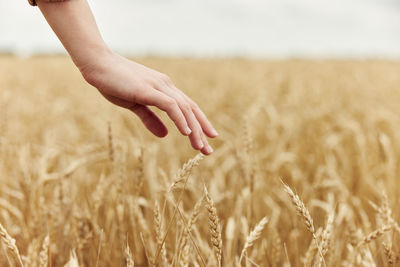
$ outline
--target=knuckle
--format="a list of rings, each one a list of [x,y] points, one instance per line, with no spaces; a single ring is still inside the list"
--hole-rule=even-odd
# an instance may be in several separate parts
[[[182,102],[180,105],[180,106],[183,110],[187,112],[191,110],[191,106],[186,102]]]
[[[192,107],[198,109],[199,109],[199,106],[197,105],[198,104],[193,101],[194,100],[188,99],[188,101],[191,106]]]
[[[167,105],[171,108],[175,108],[173,107],[178,104],[176,102],[172,97],[171,99],[170,97],[165,100],[165,101]]]
[[[198,139],[201,139],[202,140],[201,136],[202,137],[201,131],[197,128],[196,129],[194,132],[194,136]]]
[[[154,78],[149,79],[147,82],[148,85],[154,89],[155,89],[159,90],[163,88],[164,86],[163,82],[161,82],[161,80],[156,77],[152,77]]]
[[[161,73],[160,75],[160,79],[165,82],[168,83],[172,83],[172,81],[168,75]]]
[[[191,104],[193,108],[197,109],[201,109],[200,108],[198,105],[197,103],[196,105],[196,103],[192,101],[192,104]]]

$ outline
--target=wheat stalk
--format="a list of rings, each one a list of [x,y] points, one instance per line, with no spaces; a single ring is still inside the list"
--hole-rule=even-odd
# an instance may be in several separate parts
[[[180,267],[188,267],[189,265],[189,251],[190,253],[189,247],[190,249],[189,244],[186,244],[182,250],[182,256],[180,260]]]
[[[181,257],[181,252],[183,252],[185,248],[188,244],[187,245],[188,238],[194,225],[196,222],[201,210],[201,205],[203,201],[204,197],[201,197],[196,203],[190,216],[186,226],[183,230],[181,239],[179,243],[179,247],[178,262]]]
[[[107,123],[108,141],[108,150],[109,158],[112,163],[114,163],[115,157],[115,151],[114,147],[113,134],[112,129],[111,122],[108,121]]]
[[[394,253],[391,247],[389,247],[389,245],[384,242],[382,242],[382,245],[384,249],[384,253],[385,255],[389,266],[393,266],[394,262]]]
[[[174,179],[168,190],[169,192],[173,190],[176,186],[178,184],[186,180],[186,179],[191,173],[194,167],[198,166],[204,157],[202,154],[197,154],[195,157],[189,160],[178,170]]]
[[[382,204],[380,207],[371,201],[368,201],[368,202],[373,209],[382,217],[385,223],[385,225],[392,225],[393,229],[397,232],[400,233],[400,227],[398,223],[394,219],[392,216],[392,211],[389,205],[388,200],[388,199],[385,193],[383,193],[382,200]]]
[[[315,230],[313,220],[308,210],[297,194],[295,194],[289,186],[285,184],[282,185],[284,185],[284,189],[289,196],[293,205],[296,209],[297,214],[303,219],[303,221],[310,233],[315,234]]]
[[[178,199],[176,203],[174,203],[175,205],[174,211],[172,216],[169,221],[166,228],[166,232],[164,235],[162,242],[162,244],[164,244],[168,233],[170,230],[171,225],[172,227],[172,223],[178,211],[179,211],[179,214],[183,216],[180,212],[179,209],[179,204],[183,197],[183,194],[186,188],[186,186],[190,177],[190,175],[186,175],[184,181],[183,189],[180,193]],[[159,245],[156,252],[155,261],[157,261],[161,251],[161,247]],[[201,156],[201,158],[204,156],[200,155],[200,157],[198,154],[199,159]],[[171,192],[170,190],[167,191]],[[186,168],[181,168],[184,169]]]
[[[392,226],[383,226],[383,227],[372,232],[363,238],[362,239],[357,245],[359,247],[363,245],[367,244],[374,240],[375,240],[381,236],[385,233],[391,230],[392,228]]]
[[[39,247],[39,243],[38,239],[34,239],[29,243],[28,248],[26,254],[26,255],[23,260],[24,260],[25,265],[34,267],[37,266],[37,260],[38,254],[37,252]]]
[[[196,203],[191,214],[187,223],[187,229],[186,227],[183,231],[181,242],[181,246],[179,246],[183,249],[186,245],[188,239],[188,235],[189,235],[191,231],[193,226],[196,222],[201,210],[201,205],[203,201],[203,197],[201,197]]]
[[[317,252],[317,244],[315,240],[316,239],[311,239],[311,242],[305,254],[303,261],[304,266],[312,266],[312,263],[315,257],[315,253]]]
[[[303,220],[304,223],[309,231],[312,235],[314,240],[315,240],[320,256],[323,261],[325,267],[326,265],[322,252],[315,233],[315,229],[312,217],[311,217],[310,213],[301,200],[298,195],[293,192],[291,188],[282,181],[282,183],[284,187],[284,189],[290,198],[293,205],[295,207],[298,214]]]
[[[49,246],[50,238],[49,240],[49,235],[47,235],[44,240],[42,245],[42,249],[40,253],[39,262],[39,267],[47,267],[48,265],[48,260]]]
[[[189,153],[190,147],[182,144],[175,132],[159,143],[142,134],[128,112],[123,112],[109,122],[99,123],[109,110],[99,105],[90,105],[91,98],[70,90],[75,98],[68,99],[60,98],[61,88],[82,87],[65,59],[55,58],[16,59],[12,56],[0,56],[0,125],[3,111],[7,112],[6,131],[0,131],[0,220],[6,230],[0,227],[0,266],[21,266],[38,267],[40,258],[50,266],[58,267],[67,262],[65,267],[90,266],[97,267],[115,265],[163,266],[165,253],[170,266],[239,266],[239,259],[242,266],[296,266],[319,267],[325,261],[328,266],[398,266],[400,261],[398,202],[396,176],[399,172],[400,143],[396,138],[398,131],[400,91],[399,62],[393,61],[307,63],[300,60],[281,62],[231,60],[218,62],[198,61],[185,65],[192,60],[173,63],[157,59],[140,59],[176,74],[185,73],[195,65],[203,81],[199,82],[183,75],[177,75],[190,94],[204,100],[202,85],[212,85],[213,101],[202,103],[227,138],[211,140],[219,149],[207,159],[206,166],[191,167],[188,160],[196,156],[197,152],[184,161],[178,173],[168,176],[177,161]],[[199,198],[204,195],[203,184],[212,184],[207,189],[219,221],[209,226],[210,214]],[[269,220],[258,239],[242,253],[245,243],[263,216],[267,214]],[[245,134],[232,131],[232,126],[242,126],[235,105],[230,105],[229,100],[242,103],[246,114]],[[269,177],[286,176],[299,185],[298,192],[289,184],[294,194],[291,199],[279,181]],[[215,231],[222,233],[221,263],[217,261],[218,237]],[[46,111],[43,105],[33,105],[43,94],[47,96]],[[49,247],[43,250],[42,246],[49,232]],[[254,89],[250,93],[242,89],[244,83]],[[227,99],[222,96],[230,91],[235,99]],[[198,169],[205,178],[194,176]],[[61,70],[62,76],[54,75],[54,70]],[[158,173],[166,174],[160,181]],[[12,98],[4,98],[7,91]],[[262,104],[260,112],[255,107]],[[300,188],[305,192],[303,200]],[[384,227],[393,227],[385,232]]]
[[[254,242],[258,239],[259,239],[264,228],[268,221],[267,217],[263,217],[260,221],[250,233],[247,237],[239,259],[239,264],[241,263],[244,255],[249,247],[253,246]]]
[[[137,193],[138,195],[143,186],[145,173],[144,170],[144,150],[141,146],[139,153],[138,160],[138,168],[136,173],[137,178],[137,182],[136,187]]]
[[[13,257],[17,262],[19,266],[24,266],[17,246],[16,245],[16,240],[11,237],[3,226],[4,225],[0,224],[0,237],[2,241],[6,247],[11,253],[13,256]]]
[[[126,267],[134,267],[134,262],[133,258],[128,242],[127,242],[125,250],[126,263]]]
[[[323,232],[322,231],[321,244],[321,248],[323,256],[325,256],[329,249],[332,233],[334,218],[335,218],[334,213],[333,213],[329,215],[326,226]]]
[[[79,263],[75,250],[72,250],[70,253],[70,257],[68,262],[63,266],[65,267],[79,267]]]
[[[281,258],[282,251],[281,244],[282,242],[278,232],[275,229],[273,232],[272,246],[271,250],[271,254],[272,266],[278,266]]]
[[[160,248],[161,246],[161,254],[164,267],[169,265],[168,261],[165,247],[165,243],[163,243],[163,235],[164,235],[162,227],[162,220],[161,216],[158,202],[156,200],[153,211],[154,215],[155,232],[156,236],[157,243]]]
[[[222,264],[222,247],[221,226],[219,220],[214,202],[209,195],[207,188],[204,185],[204,190],[207,204],[206,208],[208,212],[209,224],[209,229],[211,237],[211,242],[214,249],[218,264],[220,267]]]
[[[392,224],[391,223],[392,215],[392,211],[390,207],[389,202],[387,195],[385,191],[383,191],[382,194],[382,203],[381,208],[383,217],[385,224],[386,225]]]

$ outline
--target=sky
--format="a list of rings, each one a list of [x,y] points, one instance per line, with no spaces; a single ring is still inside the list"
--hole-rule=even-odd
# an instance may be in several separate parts
[[[276,58],[305,57],[341,58],[400,58],[400,0],[233,0],[89,0],[104,38],[112,49],[123,54],[135,56],[143,55],[184,56],[213,57],[238,56]],[[42,17],[38,8],[29,7],[26,0],[0,0],[0,52],[12,52],[22,55],[29,55],[37,53],[59,53],[64,51],[62,47]]]

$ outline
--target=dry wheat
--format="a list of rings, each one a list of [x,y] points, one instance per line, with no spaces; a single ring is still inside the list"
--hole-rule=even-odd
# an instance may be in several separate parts
[[[0,237],[3,243],[6,247],[8,251],[10,251],[13,257],[16,261],[19,266],[23,266],[22,260],[17,246],[16,245],[16,240],[11,237],[3,226],[4,225],[0,224]]]
[[[268,221],[267,217],[263,217],[255,227],[250,233],[247,237],[240,256],[239,263],[241,263],[244,256],[248,248],[252,247],[255,241],[260,238],[262,232],[264,228]]]
[[[222,246],[221,227],[216,208],[214,202],[209,195],[207,188],[204,185],[204,190],[207,203],[206,207],[208,212],[209,224],[209,229],[211,237],[211,242],[214,249],[218,264],[220,267],[222,263]]]
[[[328,266],[395,266],[399,264],[400,213],[395,207],[400,201],[398,191],[400,170],[399,114],[400,62],[379,60],[352,61],[308,60],[301,59],[278,61],[235,59],[223,60],[142,58],[138,60],[168,72],[199,104],[220,132],[220,137],[210,141],[215,149],[214,153],[195,168],[203,156],[195,154],[176,129],[171,127],[167,139],[157,140],[145,131],[141,122],[130,113],[113,107],[87,86],[67,59],[60,56],[23,58],[1,55],[0,63],[0,220],[7,229],[1,228],[0,266],[22,266],[37,267],[40,260],[49,266],[58,267],[125,265],[150,266],[157,260],[159,266],[165,265],[164,251],[171,266],[238,266],[245,243],[261,217],[269,217],[268,227],[259,239],[260,244],[245,250],[241,264],[249,266],[318,266],[323,262]],[[205,199],[207,216],[200,216],[204,183],[210,191]],[[285,188],[273,177],[280,177],[296,185],[296,190]],[[44,238],[49,232],[51,240],[47,248],[43,248]],[[167,175],[179,169],[174,176]],[[301,228],[304,221],[307,231]]]

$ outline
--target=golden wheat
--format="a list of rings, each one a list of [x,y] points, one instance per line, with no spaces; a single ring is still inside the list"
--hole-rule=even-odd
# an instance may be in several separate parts
[[[256,226],[250,233],[247,237],[239,259],[239,263],[241,263],[244,256],[248,248],[250,248],[254,243],[257,239],[259,239],[264,228],[268,221],[269,220],[265,217],[260,220],[260,221]]]
[[[16,240],[11,237],[3,226],[4,225],[0,224],[0,237],[4,245],[6,246],[7,250],[11,252],[13,258],[19,266],[23,266],[22,260],[17,246],[16,245]]]
[[[395,266],[399,264],[400,211],[396,208],[400,200],[397,188],[400,175],[400,108],[400,62],[390,61],[302,60],[298,59],[277,61],[236,59],[180,59],[140,58],[136,60],[169,75],[178,87],[195,100],[214,124],[220,134],[218,138],[210,141],[215,151],[210,157],[199,156],[163,113],[155,110],[169,128],[169,135],[163,139],[154,138],[131,112],[111,105],[93,88],[86,84],[69,60],[63,56],[20,58],[5,55],[0,57],[0,207],[1,235],[0,266],[152,266],[263,266]],[[268,223],[261,227],[259,219],[268,217]],[[281,185],[280,176],[290,187]]]
[[[205,185],[204,187],[205,195],[207,203],[206,207],[208,212],[209,224],[209,229],[211,237],[211,243],[214,249],[218,263],[219,266],[221,266],[222,258],[222,246],[221,227],[216,208],[214,202],[211,197],[210,197],[207,189]]]

